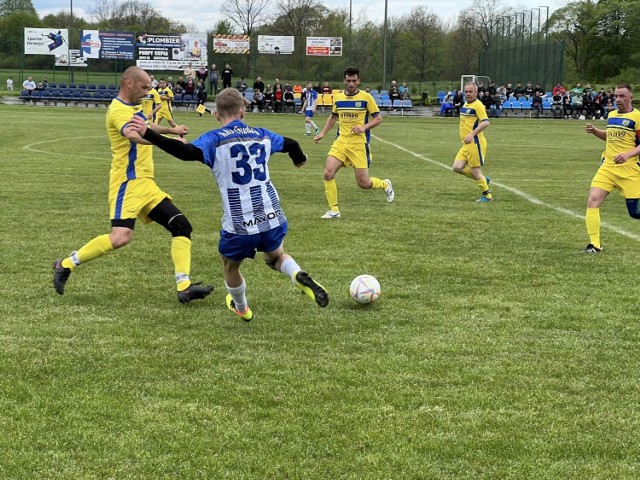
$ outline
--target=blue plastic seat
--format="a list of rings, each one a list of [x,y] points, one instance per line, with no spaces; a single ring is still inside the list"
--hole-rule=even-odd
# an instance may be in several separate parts
[[[406,100],[402,100],[402,108],[407,109],[412,109],[412,101],[409,99],[404,99]]]
[[[66,83],[60,83],[57,87],[61,89],[64,90],[68,88]]]

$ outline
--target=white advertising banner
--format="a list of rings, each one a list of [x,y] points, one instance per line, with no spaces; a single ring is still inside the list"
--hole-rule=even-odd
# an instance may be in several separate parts
[[[59,55],[63,54],[68,55],[68,29],[29,28],[24,27],[24,53],[28,55],[30,54],[37,55]]]
[[[294,36],[278,36],[258,35],[258,54],[292,54],[294,50]]]

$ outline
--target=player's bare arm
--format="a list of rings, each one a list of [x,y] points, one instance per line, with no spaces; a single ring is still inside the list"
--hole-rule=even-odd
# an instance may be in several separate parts
[[[314,138],[314,142],[317,143],[324,137],[326,133],[332,129],[336,122],[338,118],[338,115],[332,113],[327,119],[327,120],[323,128]]]
[[[592,134],[597,137],[604,141],[606,141],[606,130],[601,129],[597,128],[592,124],[588,122],[585,126],[585,132],[588,133]]]

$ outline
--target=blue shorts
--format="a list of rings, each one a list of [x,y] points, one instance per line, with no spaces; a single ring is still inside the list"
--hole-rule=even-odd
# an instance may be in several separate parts
[[[313,110],[305,110],[305,116],[310,118],[314,116],[314,114]]]
[[[218,248],[219,253],[233,261],[240,262],[246,258],[254,259],[256,251],[263,252],[271,252],[277,250],[281,245],[288,229],[288,225],[286,222],[277,227],[261,233],[250,235],[240,235],[231,233],[221,230]]]

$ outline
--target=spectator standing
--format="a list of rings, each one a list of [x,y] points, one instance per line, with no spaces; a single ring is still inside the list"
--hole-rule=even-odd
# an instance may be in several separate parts
[[[329,82],[325,81],[323,84],[322,89],[322,93],[325,94],[330,94],[332,93],[332,89],[329,84]]]
[[[150,76],[151,82],[151,86],[152,88],[157,89],[159,84],[159,81],[152,75]]]
[[[209,73],[209,93],[215,95],[218,93],[218,89],[219,73],[216,64],[212,64]]]
[[[320,82],[315,82],[313,86],[313,89],[318,95],[322,94],[322,88],[319,83]]]
[[[223,89],[226,88],[231,88],[233,71],[229,63],[225,63],[225,65],[224,69],[222,73],[222,77]]]
[[[37,89],[37,85],[33,80],[33,79],[30,75],[23,83],[23,89],[27,91],[29,96],[34,91]]]
[[[7,91],[14,91],[14,81],[12,76],[11,76],[7,79],[6,83]]]
[[[194,80],[195,78],[195,70],[193,67],[192,62],[189,62],[187,66],[184,71],[184,76],[186,77],[187,81],[190,79]]]
[[[295,93],[293,94],[298,93],[302,95],[303,91],[303,88],[299,82],[296,82],[293,87],[293,91]]]

